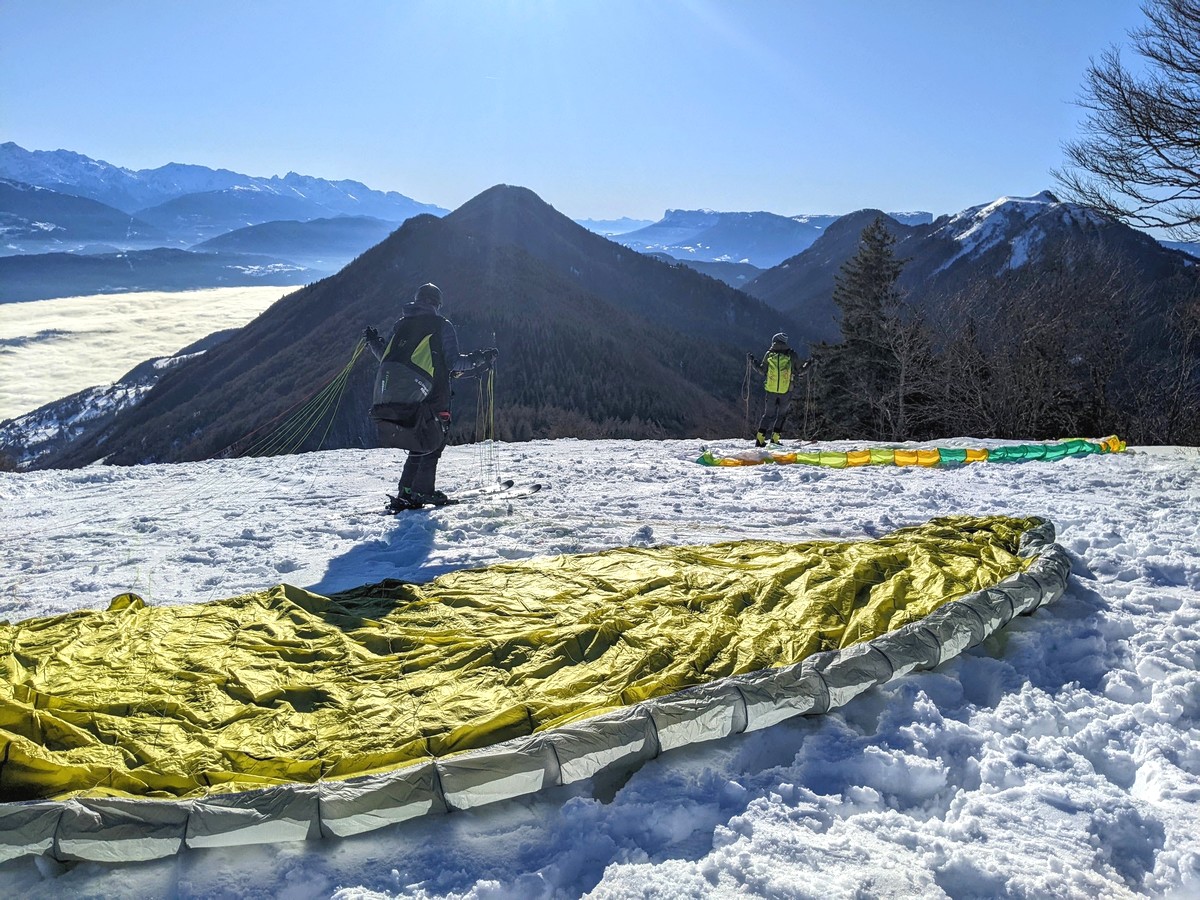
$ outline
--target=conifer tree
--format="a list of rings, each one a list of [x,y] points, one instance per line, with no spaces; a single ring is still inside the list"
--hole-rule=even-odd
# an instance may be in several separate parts
[[[903,327],[900,318],[901,294],[896,284],[905,262],[894,255],[895,237],[888,231],[883,217],[878,217],[862,231],[858,253],[844,264],[835,281],[833,299],[841,314],[842,343],[833,345],[823,344],[814,349],[818,370],[815,404],[822,430],[862,438],[901,438],[905,420],[905,396],[896,389],[899,366],[898,340],[909,347],[910,330]]]
[[[856,355],[883,365],[886,343],[886,321],[895,318],[900,299],[896,283],[904,263],[896,259],[894,251],[895,238],[887,229],[882,217],[878,217],[862,231],[858,253],[844,264],[836,280],[832,299],[841,312],[841,328],[844,341]]]

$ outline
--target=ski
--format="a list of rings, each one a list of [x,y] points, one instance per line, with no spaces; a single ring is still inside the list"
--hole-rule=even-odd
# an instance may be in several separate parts
[[[543,486],[539,483],[516,483],[509,479],[492,489],[486,489],[476,492],[454,494],[447,505],[454,505],[477,502],[491,498],[502,499],[516,499],[529,496],[540,491]]]
[[[489,496],[495,496],[502,499],[517,499],[527,497],[539,492],[544,486],[540,483],[532,483],[516,484],[505,490],[497,492]],[[482,499],[479,497],[468,498],[468,501]]]
[[[464,500],[493,495],[498,493],[502,493],[514,488],[516,482],[512,479],[507,479],[496,483],[479,488],[469,488],[458,492],[450,499],[455,500]]]
[[[543,486],[539,483],[516,483],[512,478],[487,487],[462,491],[450,497],[446,503],[438,504],[427,504],[417,507],[399,509],[385,508],[377,512],[386,515],[397,515],[414,511],[436,509],[440,507],[476,503],[490,498],[503,499],[516,499],[527,497],[540,491]]]

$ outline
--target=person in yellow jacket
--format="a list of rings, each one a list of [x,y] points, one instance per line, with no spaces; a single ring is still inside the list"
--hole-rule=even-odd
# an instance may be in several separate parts
[[[809,361],[800,362],[797,354],[788,344],[788,336],[784,333],[778,333],[773,336],[771,345],[761,361],[752,353],[747,354],[750,364],[764,378],[765,396],[765,405],[755,438],[756,446],[761,447],[766,446],[768,434],[772,444],[779,444],[789,411],[791,391],[799,376],[809,366]]]

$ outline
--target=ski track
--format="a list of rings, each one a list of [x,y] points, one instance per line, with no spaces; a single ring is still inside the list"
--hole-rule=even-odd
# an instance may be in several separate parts
[[[1039,514],[1053,520],[1074,567],[1067,595],[944,665],[868,692],[834,713],[665,754],[635,771],[469,812],[426,818],[349,840],[222,849],[118,868],[18,860],[0,867],[0,886],[11,896],[261,896],[363,898],[710,897],[1200,897],[1200,452],[1193,448],[1133,448],[1126,454],[1018,464],[977,464],[959,469],[819,469],[798,465],[713,469],[697,466],[698,442],[591,442],[562,440],[497,446],[500,475],[547,485],[533,498],[490,500],[391,517],[374,513],[393,486],[404,454],[391,451],[341,451],[278,459],[0,475],[4,522],[0,615],[12,620],[104,605],[127,589],[155,603],[201,602],[286,581],[326,593],[389,577],[423,581],[455,568],[613,547],[765,538],[793,540],[861,538],[948,514]],[[450,491],[482,483],[486,461],[478,447],[447,450],[438,484]],[[943,446],[995,445],[965,438],[939,442]]]

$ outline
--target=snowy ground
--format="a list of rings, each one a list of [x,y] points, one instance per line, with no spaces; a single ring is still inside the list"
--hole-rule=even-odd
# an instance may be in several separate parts
[[[481,897],[1061,897],[1200,897],[1200,449],[1135,447],[1125,454],[1026,464],[978,464],[957,470],[877,468],[826,471],[797,465],[714,469],[697,466],[698,442],[587,442],[565,440],[498,447],[500,473],[547,484],[541,494],[388,517],[373,512],[395,480],[403,454],[392,451],[339,451],[298,457],[0,475],[0,617],[14,619],[106,605],[113,595],[131,589],[155,604],[202,602],[285,581],[325,593],[391,576],[422,581],[448,570],[512,559],[636,544],[699,543],[742,538],[860,538],[949,513],[1039,514],[1053,520],[1075,568],[1067,596],[954,661],[863,695],[835,713],[666,754],[624,779],[577,785],[478,810],[418,820],[354,839],[194,852],[146,864],[61,866],[25,859],[0,866],[0,895],[31,897]],[[490,468],[478,447],[448,450],[438,485],[450,491],[479,482]],[[960,438],[944,447],[994,444]]]

